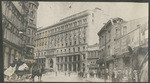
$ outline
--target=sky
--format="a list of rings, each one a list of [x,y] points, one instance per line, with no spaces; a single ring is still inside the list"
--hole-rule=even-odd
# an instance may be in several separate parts
[[[59,22],[59,20],[66,17],[80,12],[88,9],[92,9],[91,10],[97,7],[100,8],[112,18],[119,17],[127,21],[143,17],[148,16],[148,3],[144,3],[126,2],[43,2],[39,1],[39,6],[37,12],[37,28],[43,28],[54,24],[58,22]]]

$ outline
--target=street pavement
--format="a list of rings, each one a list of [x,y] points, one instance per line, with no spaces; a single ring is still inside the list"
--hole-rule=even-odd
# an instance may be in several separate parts
[[[70,76],[66,74],[67,75],[63,74],[57,74],[57,75],[56,77],[56,73],[52,73],[48,72],[50,73],[43,74],[41,80],[41,82],[104,82],[104,79],[96,78],[84,78],[80,77],[76,74],[71,74]],[[20,81],[22,80],[14,80],[10,82],[31,82],[31,80],[27,79],[23,79],[25,80]],[[38,82],[38,78],[36,75],[35,80],[35,82]],[[106,82],[112,82],[110,80],[106,80]],[[6,80],[5,78],[5,82],[9,82]]]
[[[55,73],[46,73],[48,74],[44,74],[42,77],[42,82],[104,82],[104,79],[94,78],[84,78],[80,77],[76,74],[71,75],[69,76],[70,75],[58,74],[57,77]],[[106,82],[112,82],[110,80],[106,80]],[[36,81],[37,81],[37,80],[36,79]]]

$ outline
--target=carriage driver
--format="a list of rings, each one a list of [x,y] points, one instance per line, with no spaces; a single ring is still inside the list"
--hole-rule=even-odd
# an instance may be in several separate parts
[[[16,70],[18,70],[19,66],[20,66],[25,62],[20,61],[22,60],[20,58],[17,62],[17,65]]]

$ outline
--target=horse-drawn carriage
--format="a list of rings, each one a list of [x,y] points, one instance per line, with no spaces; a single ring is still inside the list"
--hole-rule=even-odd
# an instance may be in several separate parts
[[[23,62],[20,60],[18,61],[14,60],[12,64],[11,64],[9,68],[8,68],[4,71],[4,75],[7,77],[7,81],[25,81],[26,79],[30,80],[32,75],[32,67],[34,64],[35,63],[27,62],[28,61]]]

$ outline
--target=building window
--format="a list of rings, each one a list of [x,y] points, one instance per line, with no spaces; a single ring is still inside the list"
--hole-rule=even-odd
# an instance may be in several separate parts
[[[124,36],[127,32],[127,26],[124,26],[123,29],[123,34]]]
[[[83,59],[85,59],[85,54],[83,54]]]
[[[86,43],[86,40],[84,38],[84,43]]]
[[[74,45],[76,45],[76,41],[74,41]]]
[[[74,26],[77,26],[77,22],[74,22]]]
[[[68,27],[68,25],[65,25],[66,30]]]
[[[83,19],[83,22],[86,23],[87,21],[87,19]]]
[[[80,51],[80,47],[78,47],[78,51]]]
[[[28,43],[30,43],[30,37],[28,37]]]
[[[65,51],[66,53],[66,48]]]
[[[73,48],[73,52],[75,52],[75,48]]]
[[[28,33],[30,36],[30,29],[28,29]]]
[[[108,32],[108,41],[112,40],[111,39],[111,34],[109,30]]]
[[[33,20],[31,19],[30,18],[30,23],[33,24]]]
[[[70,52],[70,47],[69,49],[69,54]]]
[[[70,22],[69,27],[72,27],[72,23],[71,24]]]
[[[83,50],[85,50],[85,46],[83,46]]]
[[[99,41],[100,47],[101,45],[101,37]]]
[[[94,13],[92,13],[92,17],[94,17]]]
[[[82,23],[81,19],[79,22],[78,20],[78,24],[81,25]]]
[[[72,42],[70,42],[70,47],[72,44]]]

